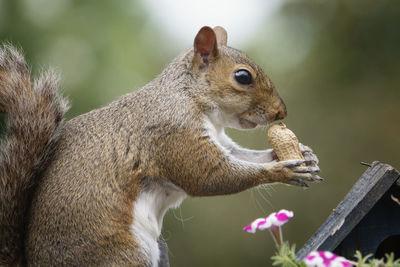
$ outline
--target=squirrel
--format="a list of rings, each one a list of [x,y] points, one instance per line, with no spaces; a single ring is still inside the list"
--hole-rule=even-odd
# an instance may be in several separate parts
[[[58,93],[58,76],[52,71],[44,71],[36,80],[32,80],[29,69],[21,53],[9,44],[0,47],[0,111],[6,114],[6,133],[0,147],[0,266],[169,266],[166,243],[160,238],[163,216],[169,208],[177,207],[188,196],[211,196],[237,193],[262,184],[275,182],[306,187],[306,181],[320,181],[318,159],[309,147],[300,145],[306,160],[278,161],[272,149],[252,150],[240,147],[225,134],[224,128],[250,129],[284,118],[287,114],[286,107],[268,76],[243,52],[227,46],[227,32],[221,27],[210,28],[204,25],[195,36],[193,47],[178,56],[151,82],[103,107],[78,116],[68,121],[63,119],[69,103]]]

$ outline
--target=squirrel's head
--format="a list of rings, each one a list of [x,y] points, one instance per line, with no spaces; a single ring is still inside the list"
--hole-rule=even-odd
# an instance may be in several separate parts
[[[208,114],[215,124],[217,123],[224,127],[230,127],[242,129],[248,129],[256,127],[258,125],[265,125],[270,122],[284,118],[287,114],[285,105],[275,89],[271,81],[266,75],[260,67],[259,67],[242,52],[227,46],[227,34],[224,28],[218,26],[213,29],[209,27],[205,26],[197,34],[194,41],[194,50],[192,64],[193,71],[196,75],[201,88],[201,100],[202,104],[207,106]]]

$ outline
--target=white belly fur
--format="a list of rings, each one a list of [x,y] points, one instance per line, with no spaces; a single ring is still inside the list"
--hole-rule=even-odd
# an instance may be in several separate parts
[[[134,221],[130,228],[131,231],[139,243],[142,249],[142,251],[148,258],[154,267],[158,266],[160,255],[158,244],[158,240],[161,233],[163,218],[166,212],[170,208],[175,208],[179,206],[186,196],[185,192],[179,188],[171,184],[156,184],[142,190],[142,191],[134,202],[134,210],[133,219]]]

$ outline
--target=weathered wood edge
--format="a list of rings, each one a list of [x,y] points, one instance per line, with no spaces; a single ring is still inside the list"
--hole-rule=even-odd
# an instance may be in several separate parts
[[[309,253],[314,250],[333,250],[348,234],[360,221],[380,198],[400,176],[399,172],[391,166],[383,163],[375,162],[368,168],[342,201],[338,205],[324,223],[299,251],[296,255],[296,259],[302,259]]]

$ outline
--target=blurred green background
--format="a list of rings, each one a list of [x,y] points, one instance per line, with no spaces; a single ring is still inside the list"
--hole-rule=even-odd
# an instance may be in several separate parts
[[[310,0],[275,1],[272,8],[261,1],[226,1],[221,5],[205,6],[210,14],[202,19],[202,6],[198,3],[192,8],[177,8],[173,1],[134,1],[4,0],[0,0],[0,42],[9,41],[23,49],[34,73],[51,65],[62,73],[62,90],[71,99],[72,107],[68,114],[68,119],[106,104],[117,97],[145,84],[157,75],[174,56],[189,47],[200,26],[220,24],[228,30],[230,45],[247,52],[271,77],[288,108],[288,116],[285,122],[297,135],[302,142],[312,147],[319,157],[324,182],[312,185],[308,190],[280,185],[268,185],[230,196],[201,198],[188,198],[178,210],[169,211],[165,217],[163,235],[169,244],[171,266],[270,266],[270,258],[275,249],[267,231],[248,235],[241,228],[254,219],[283,208],[294,210],[295,218],[284,227],[284,237],[300,248],[317,229],[366,169],[359,161],[371,162],[377,160],[400,168],[399,156],[400,148],[400,1],[346,0],[314,1]],[[267,148],[264,129],[244,132],[229,130],[229,134],[241,145],[255,149]],[[168,18],[179,17],[183,11],[188,16],[201,18],[194,24],[189,20],[170,29]],[[192,35],[180,30],[181,26],[191,29]],[[234,7],[243,13],[243,17],[233,11]],[[218,21],[219,14],[224,14],[224,20]]]

